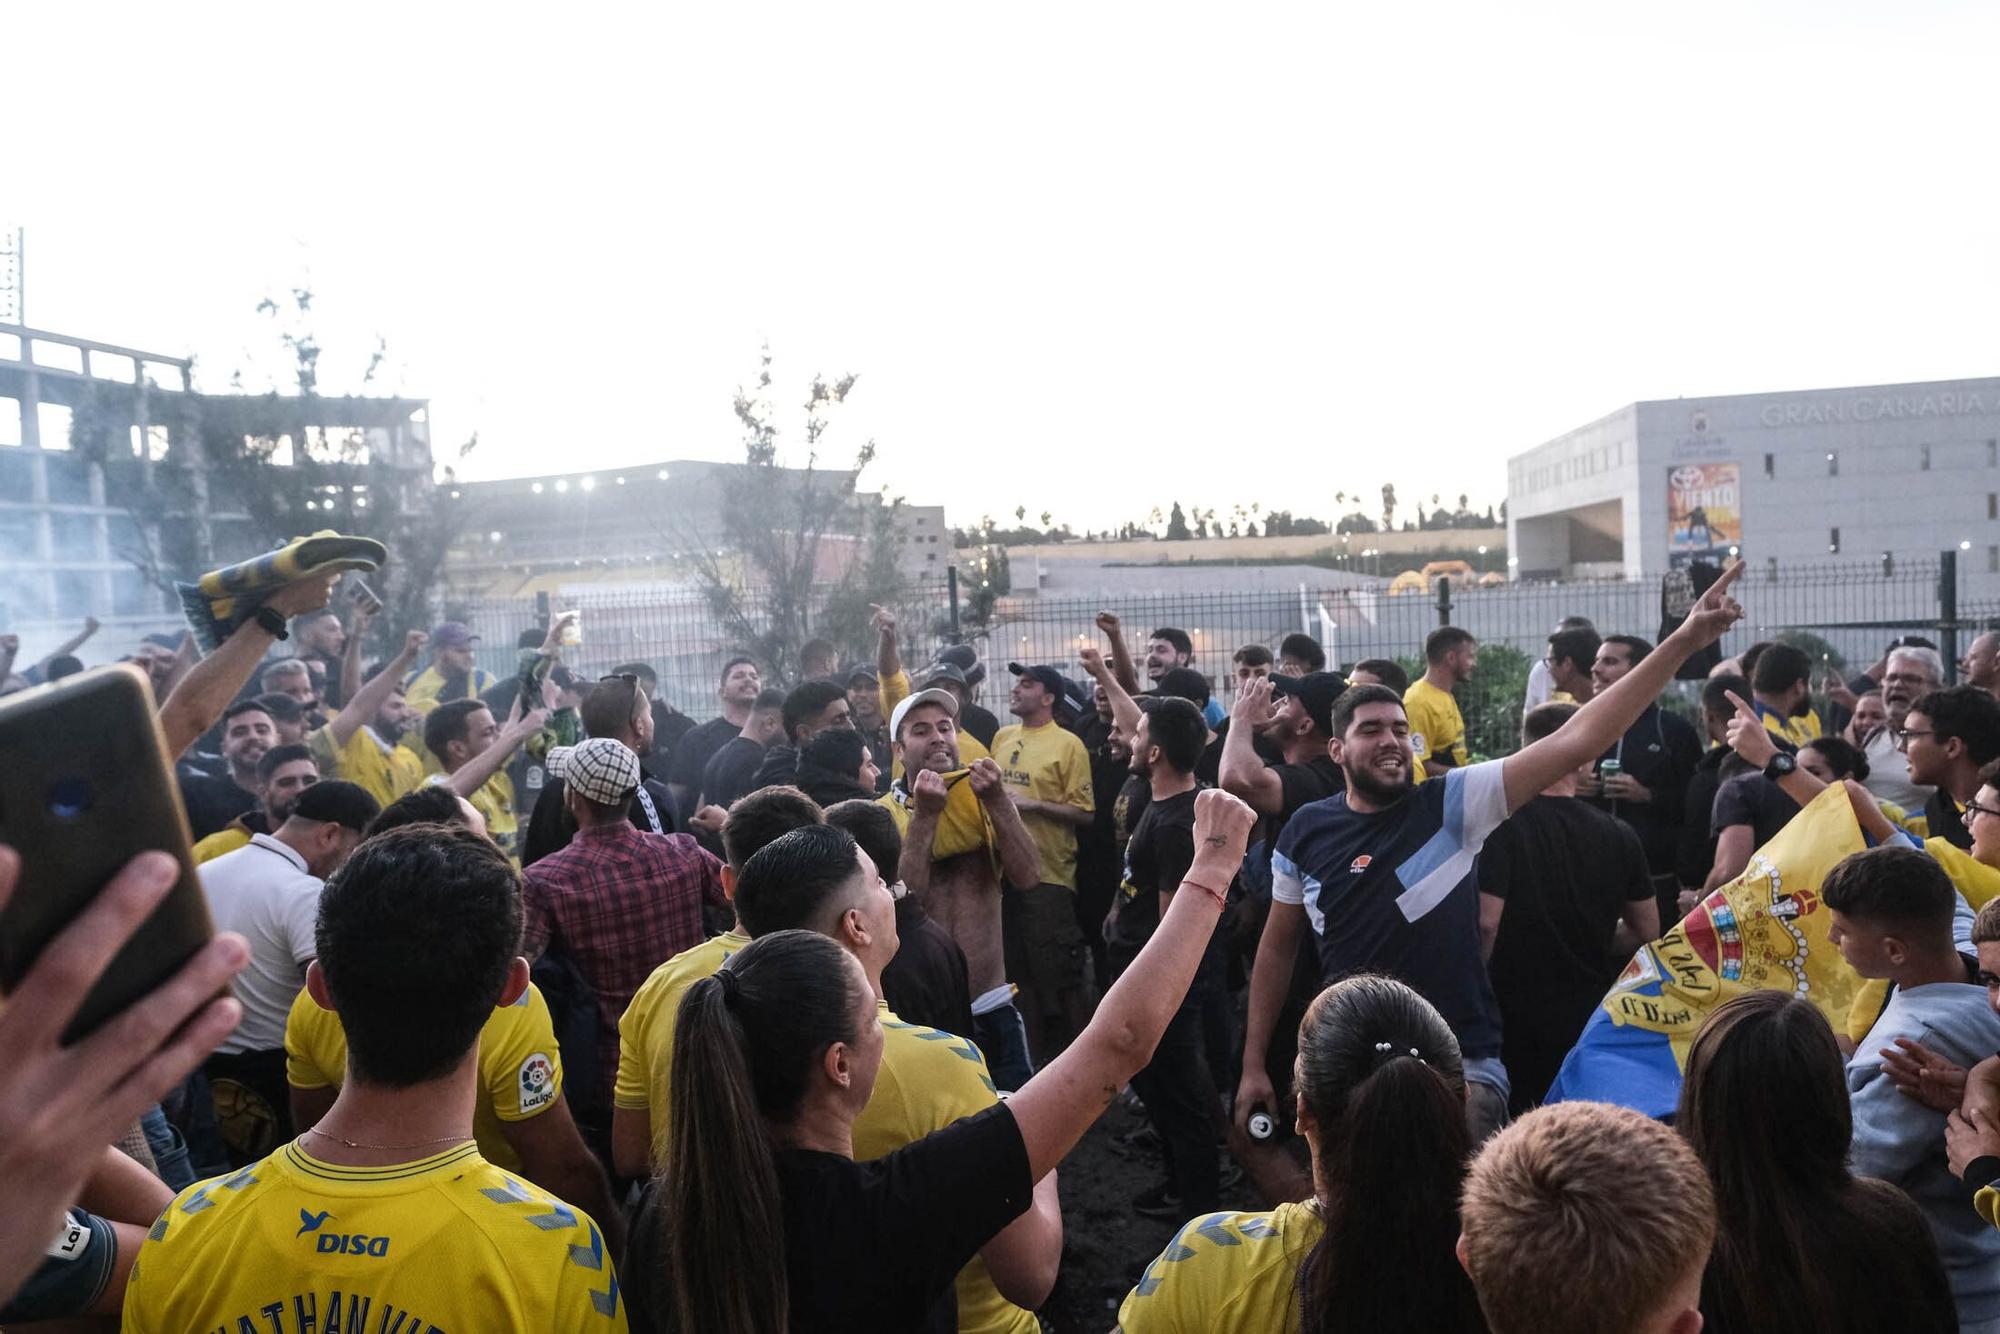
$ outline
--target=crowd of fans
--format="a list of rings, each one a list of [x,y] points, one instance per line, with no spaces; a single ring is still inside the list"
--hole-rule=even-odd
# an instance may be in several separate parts
[[[962,644],[909,668],[894,617],[878,611],[874,661],[843,667],[831,644],[803,645],[804,678],[780,689],[747,657],[722,665],[714,717],[697,723],[663,701],[646,663],[584,679],[563,661],[564,619],[522,639],[511,676],[481,670],[476,632],[457,621],[402,635],[396,656],[363,669],[373,606],[334,615],[325,578],[285,584],[262,616],[203,658],[178,641],[143,648],[218,935],[170,984],[79,1044],[59,1039],[84,994],[175,878],[170,858],[140,856],[46,952],[2,1008],[0,1323],[120,1317],[127,1330],[1034,1330],[1064,1254],[1057,1167],[1117,1097],[1143,1107],[1157,1177],[1130,1208],[1186,1224],[1134,1277],[1115,1319],[1124,1331],[2000,1330],[2000,898],[1969,894],[1958,863],[2000,869],[2000,657],[1981,635],[1949,688],[1935,647],[1900,641],[1862,676],[1828,680],[1791,644],[1758,644],[1708,674],[1697,725],[1662,700],[1740,616],[1726,574],[1661,643],[1563,621],[1529,684],[1518,751],[1493,761],[1471,754],[1454,690],[1478,672],[1476,638],[1450,626],[1429,635],[1419,677],[1382,658],[1334,669],[1307,635],[1239,648],[1226,712],[1184,632],[1162,626],[1137,645],[1108,611],[1074,668],[1007,663],[1007,724],[978,704],[988,665]],[[1602,1103],[1543,1101],[1619,969],[1836,783],[1874,846],[1841,862],[1818,889],[1840,954],[1873,987],[1841,1032],[1807,999],[1766,990],[1722,1004],[1693,1041],[1672,1126]],[[0,679],[12,686],[69,675],[80,640],[16,677],[9,644]],[[19,857],[0,847],[0,899],[18,892]],[[1224,1209],[1239,1178],[1270,1207]]]

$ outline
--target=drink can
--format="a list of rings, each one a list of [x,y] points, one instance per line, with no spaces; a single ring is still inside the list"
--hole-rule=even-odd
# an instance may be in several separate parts
[[[1260,1109],[1252,1112],[1247,1120],[1246,1129],[1249,1136],[1254,1142],[1269,1142],[1274,1138],[1277,1130],[1275,1118],[1269,1113]]]

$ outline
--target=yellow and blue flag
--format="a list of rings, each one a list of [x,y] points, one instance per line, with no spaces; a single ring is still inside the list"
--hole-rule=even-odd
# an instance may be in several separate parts
[[[1844,1031],[1863,982],[1828,940],[1829,913],[1818,894],[1825,875],[1841,860],[1867,846],[1845,789],[1836,784],[1824,790],[1753,856],[1742,875],[1710,894],[1663,938],[1639,949],[1586,1027],[1557,1076],[1546,1101],[1593,1100],[1625,1105],[1657,1118],[1670,1115],[1677,1106],[1686,1056],[1704,1019],[1724,1001],[1757,989],[1782,989],[1815,1003],[1837,1031]]]

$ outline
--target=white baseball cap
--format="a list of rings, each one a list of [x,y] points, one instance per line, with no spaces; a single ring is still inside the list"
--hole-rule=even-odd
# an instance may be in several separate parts
[[[959,708],[957,697],[946,690],[933,688],[919,691],[901,701],[893,710],[890,720],[891,741],[899,740],[901,724],[909,712],[915,707],[933,705],[943,708],[950,717],[957,719]]]

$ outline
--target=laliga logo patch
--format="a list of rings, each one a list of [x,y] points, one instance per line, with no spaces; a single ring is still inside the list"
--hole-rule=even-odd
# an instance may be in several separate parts
[[[524,1060],[518,1070],[518,1078],[520,1109],[523,1113],[537,1110],[550,1104],[555,1096],[553,1066],[549,1056],[536,1051]]]
[[[1364,872],[1372,862],[1372,855],[1364,854],[1352,860],[1349,868],[1350,874],[1358,875]]]

